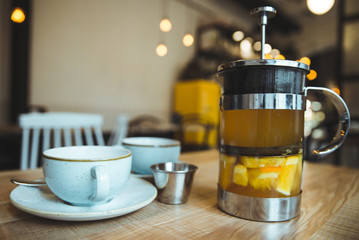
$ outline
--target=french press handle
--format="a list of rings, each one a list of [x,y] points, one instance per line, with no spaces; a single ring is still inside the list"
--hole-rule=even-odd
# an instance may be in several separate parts
[[[346,104],[342,98],[338,94],[331,90],[327,88],[321,87],[306,87],[305,96],[307,96],[307,91],[314,91],[318,92],[327,96],[334,105],[338,113],[339,117],[339,122],[337,131],[335,135],[327,146],[323,148],[314,150],[311,152],[315,155],[320,156],[324,156],[333,152],[339,148],[343,143],[348,133],[350,126],[350,115],[349,110]]]

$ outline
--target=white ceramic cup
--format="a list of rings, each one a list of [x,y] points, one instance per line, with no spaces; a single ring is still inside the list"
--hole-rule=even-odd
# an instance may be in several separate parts
[[[152,171],[150,166],[157,163],[170,162],[177,162],[180,154],[181,147],[179,141],[172,139],[152,137],[132,137],[123,139],[122,144],[123,146],[131,151],[133,155],[132,166],[132,171],[136,173],[143,174],[152,175]]]
[[[101,146],[73,146],[71,147],[65,147],[55,148],[44,151],[43,156],[43,171],[46,183],[53,193],[61,199],[73,205],[88,206],[105,203],[109,201],[120,192],[126,185],[129,179],[131,170],[132,155],[130,151],[121,147]]]

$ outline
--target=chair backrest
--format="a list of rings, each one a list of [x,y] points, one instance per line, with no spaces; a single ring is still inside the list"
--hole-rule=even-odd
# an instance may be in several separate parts
[[[117,122],[115,127],[112,131],[108,141],[107,144],[108,145],[112,146],[115,145],[122,145],[122,140],[127,136],[128,132],[128,124],[129,126],[128,116],[126,115],[119,115],[117,118]]]
[[[101,127],[103,124],[103,119],[102,115],[98,114],[70,113],[51,113],[37,113],[21,114],[19,120],[20,126],[22,129],[22,143],[21,152],[20,169],[35,168],[37,167],[39,152],[40,136],[42,132],[42,151],[46,150],[52,147],[56,147],[78,145],[104,145],[104,141]],[[30,142],[31,144],[31,150],[29,153]],[[51,141],[51,135],[53,136]]]

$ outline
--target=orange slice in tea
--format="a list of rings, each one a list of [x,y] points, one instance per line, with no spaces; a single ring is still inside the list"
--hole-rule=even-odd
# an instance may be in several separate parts
[[[259,169],[248,169],[248,179],[249,183],[254,189],[261,190],[271,189],[272,187],[276,185],[280,171],[272,171],[270,172],[262,171],[262,169],[257,168]]]
[[[233,173],[233,182],[238,185],[245,186],[249,185],[248,184],[248,176],[247,169],[244,165],[240,164],[236,164],[238,165],[235,165]]]
[[[259,159],[259,167],[277,167],[284,166],[284,165],[286,162],[286,158],[284,157],[263,157]]]
[[[250,168],[258,168],[259,166],[259,157],[245,156],[241,156],[240,161],[245,167]]]
[[[276,190],[284,195],[289,196],[293,185],[295,176],[296,176],[296,172],[298,160],[298,156],[289,156],[291,157],[287,157],[286,165],[282,168],[282,172],[279,176],[279,180],[277,186],[276,185]]]
[[[232,168],[236,161],[236,157],[231,156],[223,154],[221,154],[220,157],[220,170],[219,181],[219,185],[225,190],[228,188],[231,183]]]
[[[286,162],[286,158],[284,157],[260,157],[254,156],[256,157],[250,156],[242,156],[240,159],[241,163],[245,166],[249,168],[269,167],[277,167],[284,166],[284,165]]]
[[[262,172],[279,172],[279,174],[282,170],[282,168],[280,167],[264,167],[260,168]]]
[[[298,161],[295,176],[293,182],[293,184],[291,192],[293,194],[294,192],[294,194],[298,193],[299,195],[301,188],[302,170],[302,154],[298,154]]]
[[[299,159],[298,155],[292,155],[294,156],[290,156],[286,158],[285,166],[286,164],[286,166],[291,165],[296,165],[298,162],[298,157]]]

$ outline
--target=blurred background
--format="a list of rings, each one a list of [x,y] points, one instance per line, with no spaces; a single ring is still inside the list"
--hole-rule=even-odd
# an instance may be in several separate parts
[[[311,65],[312,72],[308,77],[308,86],[322,86],[332,89],[342,96],[347,103],[352,116],[352,123],[347,140],[340,150],[322,159],[313,159],[310,154],[311,149],[325,145],[336,131],[338,117],[334,108],[327,100],[314,95],[310,97],[306,119],[306,160],[323,162],[352,167],[359,167],[358,139],[359,95],[359,67],[357,59],[359,47],[359,5],[357,0],[277,0],[273,1],[253,0],[108,0],[61,0],[0,0],[0,169],[18,168],[22,135],[18,122],[19,114],[30,112],[82,112],[103,114],[105,121],[103,127],[105,137],[109,136],[116,125],[116,120],[119,115],[127,116],[129,120],[128,136],[155,136],[176,138],[182,141],[183,151],[192,151],[217,147],[218,137],[218,104],[220,89],[215,77],[218,65],[228,61],[259,58],[260,48],[260,32],[256,18],[250,16],[249,11],[256,7],[270,5],[277,9],[277,15],[268,22],[267,33],[266,58],[272,58],[305,61]],[[320,2],[319,9],[315,9],[315,2]]]

